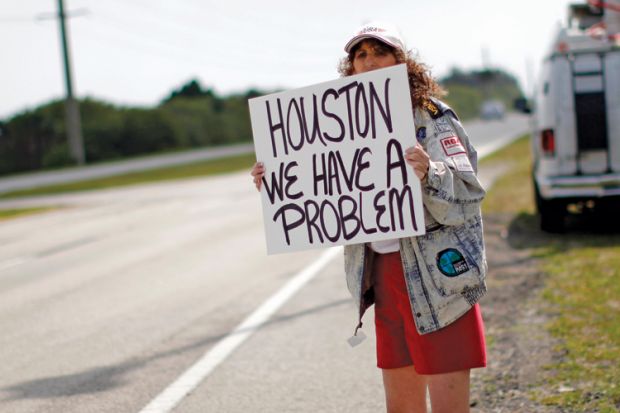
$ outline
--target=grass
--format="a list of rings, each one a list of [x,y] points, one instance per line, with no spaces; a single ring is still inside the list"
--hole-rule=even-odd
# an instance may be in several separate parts
[[[153,182],[181,179],[227,173],[245,169],[249,170],[255,161],[255,154],[241,155],[178,166],[170,167],[147,171],[131,173],[85,181],[63,184],[52,185],[30,189],[14,191],[0,194],[0,199],[71,192],[94,190]]]
[[[0,221],[5,221],[11,219],[17,218],[18,217],[30,215],[49,211],[58,209],[58,207],[35,207],[33,208],[24,208],[10,209],[0,210]]]
[[[520,225],[526,241],[519,244],[531,250],[531,254],[539,258],[545,277],[545,285],[542,296],[544,308],[553,316],[547,328],[560,344],[554,349],[554,363],[545,367],[548,373],[544,383],[538,383],[531,396],[543,404],[560,407],[562,411],[607,413],[620,411],[620,235],[588,231],[575,231],[560,235],[551,235],[539,232],[534,214],[531,186],[528,143],[526,139],[521,139],[483,162],[512,162],[509,172],[495,183],[483,205],[484,213],[511,213],[515,216],[511,225]]]
[[[576,245],[566,246],[570,240],[560,241],[546,252],[543,269],[549,276],[543,296],[557,316],[550,324],[549,329],[553,335],[562,339],[560,348],[556,349],[563,356],[560,362],[550,367],[554,372],[552,384],[558,387],[563,386],[573,390],[541,397],[541,401],[546,404],[564,406],[582,412],[619,412],[620,405],[620,236],[599,236],[604,239],[593,239],[586,237]]]
[[[529,135],[524,135],[508,146],[483,159],[480,165],[491,167],[509,164],[509,170],[494,183],[491,192],[490,190],[482,205],[483,213],[491,212],[526,213],[534,213],[533,194],[530,177],[531,175],[530,158]]]

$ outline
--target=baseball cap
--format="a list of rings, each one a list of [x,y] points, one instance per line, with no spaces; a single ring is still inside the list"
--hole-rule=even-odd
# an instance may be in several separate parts
[[[395,48],[398,48],[405,51],[404,43],[398,29],[393,25],[383,22],[373,21],[375,22],[370,22],[364,25],[355,32],[345,46],[344,49],[348,54],[353,47],[364,39],[373,38],[383,42]]]

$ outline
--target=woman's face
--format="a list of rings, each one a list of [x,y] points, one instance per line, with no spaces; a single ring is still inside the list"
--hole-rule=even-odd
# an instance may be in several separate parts
[[[395,65],[398,61],[388,45],[375,40],[364,40],[359,45],[353,54],[353,59],[352,63],[354,71],[354,74],[358,74]]]

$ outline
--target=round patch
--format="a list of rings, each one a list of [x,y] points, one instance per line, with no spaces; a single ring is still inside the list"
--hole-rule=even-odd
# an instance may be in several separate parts
[[[454,277],[464,273],[468,271],[469,267],[467,263],[464,258],[463,254],[459,251],[452,248],[440,251],[437,255],[437,265],[440,271],[445,275],[449,277]]]
[[[421,141],[425,139],[426,137],[426,127],[421,127],[417,129],[416,133],[416,137],[418,141]]]

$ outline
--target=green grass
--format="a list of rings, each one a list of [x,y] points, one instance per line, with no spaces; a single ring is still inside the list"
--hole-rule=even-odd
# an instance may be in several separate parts
[[[573,236],[546,248],[543,269],[549,276],[543,296],[553,312],[558,314],[548,326],[552,334],[561,339],[561,347],[555,350],[564,355],[560,362],[550,367],[554,372],[552,384],[558,387],[564,385],[575,390],[541,397],[541,401],[547,404],[569,407],[579,412],[618,412],[620,408],[620,236],[601,235],[597,237],[585,235],[581,241]]]
[[[0,199],[39,195],[44,195],[71,192],[94,190],[153,182],[181,179],[227,173],[244,169],[249,171],[255,160],[254,153],[236,156],[190,164],[140,172],[131,173],[104,178],[72,183],[53,185],[30,189],[8,192],[0,195]]]
[[[533,193],[530,176],[530,156],[529,135],[524,135],[508,146],[500,150],[485,158],[481,162],[481,166],[493,167],[503,165],[509,165],[509,171],[495,181],[491,190],[483,202],[482,207],[483,213],[491,212],[530,213],[534,213]]]
[[[24,208],[10,209],[0,210],[0,221],[4,221],[15,218],[23,216],[35,214],[49,211],[58,209],[58,207],[36,207],[32,208]]]
[[[608,413],[620,411],[620,235],[577,231],[561,235],[548,235],[538,230],[531,190],[528,141],[521,139],[484,162],[490,165],[494,162],[512,162],[508,173],[495,182],[483,204],[484,213],[512,213],[514,217],[509,228],[519,231],[521,240],[513,241],[517,248],[529,248],[533,256],[538,257],[545,276],[545,285],[541,299],[546,310],[552,317],[547,327],[552,336],[558,339],[558,346],[554,349],[555,363],[544,367],[548,372],[545,382],[538,384],[531,396],[543,404],[561,407],[563,411]]]

